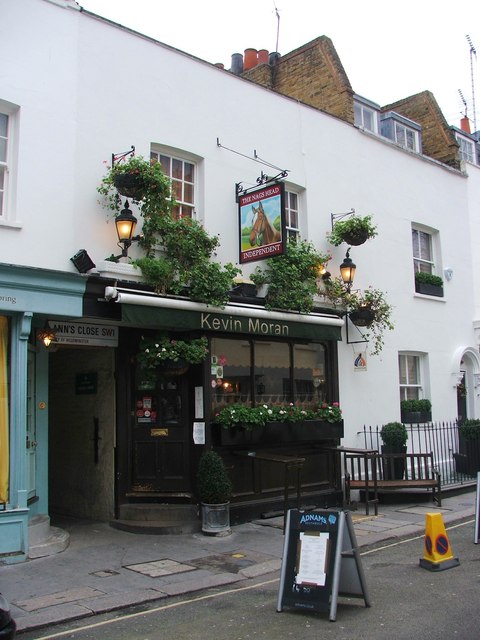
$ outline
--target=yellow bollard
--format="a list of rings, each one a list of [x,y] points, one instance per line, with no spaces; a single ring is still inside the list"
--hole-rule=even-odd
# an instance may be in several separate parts
[[[458,558],[454,558],[447,535],[442,516],[440,513],[426,513],[426,521],[424,543],[424,558],[419,561],[420,566],[431,571],[438,571],[447,569],[460,565]]]

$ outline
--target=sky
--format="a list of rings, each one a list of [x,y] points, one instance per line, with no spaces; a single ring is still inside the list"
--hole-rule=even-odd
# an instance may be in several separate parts
[[[354,91],[382,106],[425,90],[433,93],[448,123],[459,127],[461,117],[466,114],[470,119],[472,130],[480,128],[480,58],[480,4],[480,0],[464,0],[459,4],[446,0],[404,0],[395,4],[377,0],[341,0],[190,0],[77,0],[83,8],[211,63],[223,63],[226,69],[230,69],[232,53],[243,53],[246,48],[277,50],[283,55],[319,36],[326,35],[332,40]]]

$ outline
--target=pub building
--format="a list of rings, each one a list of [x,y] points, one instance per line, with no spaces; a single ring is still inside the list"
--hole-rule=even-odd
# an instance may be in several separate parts
[[[247,430],[240,427],[226,428],[216,422],[216,416],[222,408],[236,404],[248,406],[296,405],[306,408],[338,400],[337,343],[344,320],[332,313],[303,314],[265,310],[259,297],[232,296],[228,305],[220,309],[178,298],[157,296],[142,290],[123,288],[118,285],[105,287],[105,302],[95,307],[121,312],[117,365],[117,460],[116,513],[119,527],[135,530],[138,525],[126,522],[122,515],[127,504],[152,503],[197,504],[196,471],[201,452],[210,447],[221,454],[232,482],[231,521],[236,523],[283,510],[286,485],[292,501],[296,497],[298,469],[290,463],[296,458],[304,459],[298,474],[302,503],[332,506],[341,502],[341,481],[332,448],[338,445],[343,434],[343,422],[273,423]],[[148,378],[136,359],[142,338],[158,334],[159,330],[175,338],[185,340],[204,336],[208,338],[208,355],[204,362],[175,372],[158,366],[154,379]]]

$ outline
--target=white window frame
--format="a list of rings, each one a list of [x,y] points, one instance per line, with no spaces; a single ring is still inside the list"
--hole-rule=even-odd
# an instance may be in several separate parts
[[[459,144],[459,156],[462,161],[468,162],[472,164],[476,164],[475,157],[475,146],[473,141],[468,139],[465,137],[457,134],[456,137],[457,141]]]
[[[287,238],[297,240],[300,236],[300,195],[296,192],[287,188],[285,190],[285,208],[286,230]],[[296,218],[296,226],[295,223],[295,216]]]
[[[435,274],[435,265],[434,236],[429,230],[413,225],[412,228],[412,249],[415,272],[421,271],[432,274]],[[428,243],[428,252],[422,251],[421,237],[426,238]],[[416,242],[414,238],[414,234],[417,234],[418,241]]]
[[[411,399],[423,399],[428,397],[427,389],[428,371],[428,358],[427,354],[421,352],[407,351],[398,352],[398,367],[399,385],[400,401]],[[408,361],[415,363],[416,380],[408,380]],[[401,372],[402,368],[401,364],[404,360],[404,368],[406,376],[405,382],[402,382]]]
[[[409,151],[419,152],[419,145],[418,132],[402,123],[394,120],[394,138],[396,143],[402,147],[411,150]]]
[[[380,106],[361,96],[356,94],[354,97],[354,124],[361,129],[372,133],[378,135],[379,131]]]
[[[21,227],[16,218],[15,210],[16,204],[15,194],[16,190],[16,161],[18,153],[18,106],[0,99],[0,113],[7,116],[8,120],[7,127],[7,133],[6,156],[5,161],[0,161],[0,165],[5,168],[3,187],[3,204],[0,208],[0,226],[4,226]]]
[[[374,133],[378,133],[378,127],[377,123],[378,117],[376,111],[363,105],[359,103],[355,102],[354,105],[354,117],[355,125],[367,131]]]
[[[198,169],[197,162],[192,158],[182,154],[174,153],[170,150],[152,145],[150,153],[151,159],[155,159],[159,162],[166,159],[169,163],[169,168],[167,168],[165,162],[162,162],[165,174],[172,182],[178,184],[174,192],[177,204],[174,209],[173,213],[179,217],[188,217],[196,219],[196,213],[198,182]],[[175,163],[180,163],[182,168],[182,178],[172,177],[172,165]],[[192,165],[193,169],[193,181],[185,179],[185,169],[186,165]],[[185,192],[189,190],[192,192],[192,203],[184,199]],[[180,190],[178,188],[179,184]]]

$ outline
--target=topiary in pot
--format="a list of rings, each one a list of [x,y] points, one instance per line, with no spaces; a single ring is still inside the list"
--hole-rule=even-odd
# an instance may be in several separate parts
[[[207,451],[202,454],[199,463],[197,477],[197,490],[201,502],[202,520],[202,531],[207,534],[214,535],[225,535],[230,533],[230,525],[229,502],[232,490],[232,485],[225,468],[221,456],[213,451]]]
[[[406,453],[406,445],[408,438],[408,433],[404,424],[400,422],[391,422],[383,425],[380,434],[383,444],[382,449],[382,453],[387,454],[391,454]],[[385,456],[382,458],[383,470],[383,476],[384,480],[402,479],[405,471],[405,459]]]
[[[413,424],[411,423],[429,422],[431,419],[431,403],[429,399],[410,399],[401,401],[400,405],[401,409],[401,420],[405,423]]]
[[[458,425],[459,441],[459,452],[454,454],[455,465],[457,473],[463,473],[470,476],[473,476],[480,471],[480,419],[467,419]]]

